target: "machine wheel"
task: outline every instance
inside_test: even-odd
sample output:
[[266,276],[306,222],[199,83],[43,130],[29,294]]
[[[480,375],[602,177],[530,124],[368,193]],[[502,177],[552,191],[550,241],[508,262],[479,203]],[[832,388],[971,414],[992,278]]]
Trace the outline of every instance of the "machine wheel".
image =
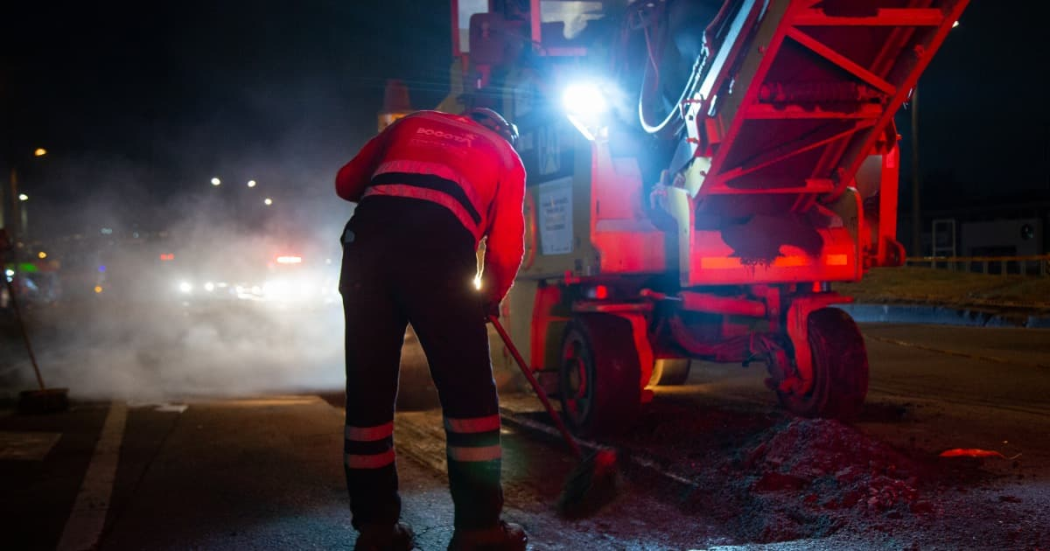
[[673,358],[675,359],[659,359],[655,361],[651,377],[647,386],[678,386],[684,384],[688,377],[690,368],[691,361],[687,359]]
[[590,315],[576,317],[567,325],[562,342],[561,367],[559,375],[559,392],[563,411],[567,422],[575,433],[588,436],[614,433],[622,430],[635,420],[641,402],[640,365],[637,352],[634,347],[630,322],[623,319],[605,315]]
[[806,396],[778,393],[781,403],[795,414],[807,417],[819,417],[848,420],[857,416],[862,408],[868,387],[869,367],[864,340],[854,320],[842,310],[835,308],[825,308],[812,312],[808,318],[808,340],[812,350],[814,385]]

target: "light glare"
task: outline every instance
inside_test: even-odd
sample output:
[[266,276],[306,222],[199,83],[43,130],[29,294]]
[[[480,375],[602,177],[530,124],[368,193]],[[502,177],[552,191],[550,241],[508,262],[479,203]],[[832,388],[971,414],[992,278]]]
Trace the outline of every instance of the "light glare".
[[247,187],[252,188],[256,186],[257,184],[258,183],[254,180],[249,180],[247,183]]
[[594,116],[603,114],[607,110],[608,106],[604,95],[597,85],[590,83],[581,83],[568,86],[563,95],[563,101],[564,107],[568,113],[579,116]]
[[213,177],[210,181],[213,186],[217,186],[221,185],[221,180],[217,177]]

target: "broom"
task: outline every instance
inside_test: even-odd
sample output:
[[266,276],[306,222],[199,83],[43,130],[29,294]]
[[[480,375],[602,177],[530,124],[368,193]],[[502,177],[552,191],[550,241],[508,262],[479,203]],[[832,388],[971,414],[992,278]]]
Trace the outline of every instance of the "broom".
[[68,388],[50,388],[46,386],[41,374],[17,300],[15,290],[5,274],[0,274],[3,279],[8,292],[10,302],[23,339],[24,344],[33,368],[39,388],[38,390],[26,390],[21,392],[18,407],[19,411],[25,413],[49,413],[68,410],[69,406],[68,397]]
[[535,378],[496,316],[490,315],[488,319],[497,331],[525,377],[533,388],[567,444],[580,463],[569,475],[557,503],[557,509],[560,515],[566,518],[580,518],[593,514],[616,497],[621,482],[616,451],[609,448],[600,448],[586,455],[575,438],[570,434],[561,417],[551,404],[546,393]]

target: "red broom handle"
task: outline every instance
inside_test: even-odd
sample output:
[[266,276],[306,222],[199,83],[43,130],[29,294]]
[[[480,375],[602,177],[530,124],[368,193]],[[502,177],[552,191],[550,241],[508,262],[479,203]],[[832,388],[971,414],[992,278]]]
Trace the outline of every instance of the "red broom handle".
[[561,417],[552,406],[546,393],[536,379],[496,316],[490,315],[488,319],[493,325],[517,363],[520,369],[537,394],[564,439],[577,457],[582,459],[583,453],[578,443],[568,430]]

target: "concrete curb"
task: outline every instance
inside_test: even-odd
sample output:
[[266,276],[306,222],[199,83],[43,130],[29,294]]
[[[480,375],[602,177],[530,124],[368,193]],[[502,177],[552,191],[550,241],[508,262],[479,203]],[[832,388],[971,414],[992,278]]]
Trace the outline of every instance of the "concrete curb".
[[857,322],[880,323],[909,323],[982,327],[1005,327],[1050,328],[1050,316],[1009,316],[976,310],[959,309],[942,306],[905,304],[901,305],[891,304],[844,304],[835,306],[849,313]]

